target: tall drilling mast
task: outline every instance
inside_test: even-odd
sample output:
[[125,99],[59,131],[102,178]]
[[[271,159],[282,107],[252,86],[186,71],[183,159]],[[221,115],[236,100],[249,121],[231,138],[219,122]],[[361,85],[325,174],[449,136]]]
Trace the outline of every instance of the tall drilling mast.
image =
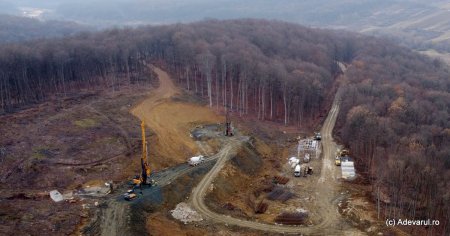
[[140,179],[142,184],[147,184],[147,180],[151,173],[151,170],[148,164],[147,157],[148,157],[147,144],[146,139],[145,122],[143,121],[141,122],[142,140],[142,147],[141,166],[142,170]]
[[232,112],[230,110],[227,105],[226,108],[226,114],[225,131],[225,136],[233,136],[233,129],[231,121],[230,113]]

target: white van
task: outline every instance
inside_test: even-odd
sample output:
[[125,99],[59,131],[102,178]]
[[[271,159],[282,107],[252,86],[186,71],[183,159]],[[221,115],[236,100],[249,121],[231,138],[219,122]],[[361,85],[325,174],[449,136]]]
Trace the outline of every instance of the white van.
[[296,165],[294,171],[294,176],[296,177],[300,177],[301,175],[301,166],[300,165]]
[[200,156],[195,156],[190,158],[188,162],[190,164],[188,165],[195,166],[203,162],[204,162],[204,156],[202,155],[198,155]]

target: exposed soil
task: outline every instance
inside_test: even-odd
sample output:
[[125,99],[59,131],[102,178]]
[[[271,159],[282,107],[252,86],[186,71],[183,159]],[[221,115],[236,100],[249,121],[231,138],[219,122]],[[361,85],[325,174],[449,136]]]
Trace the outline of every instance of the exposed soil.
[[[0,235],[15,232],[36,235],[36,227],[40,228],[39,234],[68,234],[80,232],[87,235],[272,235],[290,233],[345,235],[392,233],[377,223],[373,205],[366,201],[365,190],[342,182],[339,178],[339,168],[334,165],[334,154],[337,146],[331,136],[339,105],[336,99],[322,129],[323,156],[312,159],[309,164],[315,171],[306,177],[293,177],[292,168],[287,165],[287,159],[296,153],[297,136],[305,137],[313,130],[305,129],[302,133],[295,127],[284,127],[274,124],[244,121],[236,117],[232,119],[240,121],[234,137],[224,137],[221,122],[223,118],[177,89],[166,72],[153,66],[161,85],[148,94],[148,88],[137,87],[119,92],[93,94],[61,102],[57,107],[49,104],[7,116],[0,122],[0,127],[6,135],[0,138],[2,152],[0,181]],[[121,183],[139,171],[140,139],[139,119],[143,119],[151,130],[147,132],[150,148],[150,161],[153,172],[151,177],[158,182],[157,186],[143,188],[136,200],[127,203],[121,196],[127,188],[126,184],[119,184],[114,193],[106,197],[93,198],[55,204],[49,199],[47,191],[57,188],[62,192],[84,187],[101,185],[109,179]],[[170,211],[181,202],[186,202],[206,220],[184,224],[172,218]],[[279,215],[294,215],[299,211],[306,212],[307,216],[300,226],[290,226],[273,224]],[[186,162],[189,157],[198,154],[207,156],[206,162],[196,167],[189,166]],[[28,190],[15,191],[17,183],[23,184]],[[254,211],[263,203],[267,205],[261,213]]]
[[159,150],[157,157],[150,154],[150,162],[156,169],[167,167],[186,162],[187,158],[200,153],[198,146],[190,136],[190,130],[198,124],[216,123],[220,122],[224,119],[206,107],[198,105],[181,102],[177,99],[170,98],[182,94],[175,86],[166,72],[158,68],[153,68],[160,80],[160,85],[157,90],[152,91],[150,97],[132,109],[132,113],[140,119],[145,121],[146,125],[157,134],[157,141],[152,143],[150,150],[154,149]]
[[[241,140],[237,137],[229,141],[226,147],[221,150],[217,163],[194,190],[192,197],[192,204],[205,218],[218,223],[274,233],[346,235],[364,235],[368,232],[375,234],[380,233],[380,227],[369,228],[371,222],[365,219],[351,220],[342,217],[339,211],[342,202],[352,200],[349,193],[342,190],[339,168],[334,165],[334,158],[337,146],[332,137],[332,133],[339,109],[339,93],[338,93],[321,130],[322,138],[323,154],[322,158],[314,157],[309,165],[314,166],[314,174],[305,178],[292,178],[292,170],[280,168],[280,162],[288,159],[289,149],[285,148],[277,154],[282,156],[265,160],[265,163],[275,163],[273,168],[268,168],[266,172],[257,170],[258,161],[252,157],[256,151],[243,153],[251,159],[242,164],[251,165],[246,168],[256,172],[243,171],[241,167],[230,164],[227,160],[242,156],[240,149],[247,141]],[[286,177],[276,177],[277,181],[291,177],[291,182],[283,186],[275,186],[269,187],[268,191],[277,191],[274,196],[283,196],[281,202],[277,202],[279,197],[270,197],[266,194],[254,193],[257,188],[253,185],[262,184],[263,193],[270,183],[270,176],[281,175]],[[274,224],[275,218],[303,217],[298,222],[303,225],[290,226]],[[263,200],[269,205],[266,212],[258,216],[253,212],[255,203]],[[358,201],[352,201],[352,204],[358,205]],[[256,199],[266,195],[266,199]],[[203,197],[209,193],[206,198]]]
[[[144,120],[149,128],[156,133],[155,138],[151,140],[150,151],[150,162],[152,167],[158,169],[169,166],[175,166],[152,173],[152,177],[159,185],[143,189],[137,200],[128,203],[123,201],[120,196],[106,201],[106,207],[97,211],[91,223],[82,231],[86,234],[117,235],[134,235],[147,233],[145,225],[152,225],[146,220],[149,213],[172,209],[180,202],[187,198],[189,193],[194,185],[211,166],[217,157],[210,157],[206,159],[206,163],[196,167],[192,167],[186,164],[187,159],[194,154],[212,155],[216,151],[214,147],[219,143],[211,142],[210,138],[194,140],[191,130],[200,124],[218,122],[221,118],[208,109],[200,105],[183,102],[177,90],[166,73],[158,68],[153,68],[160,80],[160,85],[157,89],[152,91],[149,97],[132,109],[133,114]],[[220,130],[210,125],[204,130],[213,135],[221,134]],[[154,234],[154,230],[149,230],[149,234]],[[125,188],[118,191],[125,192]],[[176,99],[172,98],[177,95]]]
[[19,232],[30,235],[55,234],[60,235],[76,232],[80,223],[84,222],[87,216],[87,209],[83,209],[83,205],[93,204],[95,200],[84,200],[76,199],[71,203],[67,202],[55,203],[49,198],[48,191],[56,189],[64,194],[87,186],[102,185],[108,180],[121,181],[136,171],[138,162],[133,160],[139,147],[139,121],[128,112],[132,105],[143,99],[151,86],[147,83],[124,88],[120,91],[113,91],[109,88],[97,91],[85,91],[63,99],[53,100],[12,114],[2,115],[0,121],[0,146],[3,151],[0,162],[0,234],[5,235]]

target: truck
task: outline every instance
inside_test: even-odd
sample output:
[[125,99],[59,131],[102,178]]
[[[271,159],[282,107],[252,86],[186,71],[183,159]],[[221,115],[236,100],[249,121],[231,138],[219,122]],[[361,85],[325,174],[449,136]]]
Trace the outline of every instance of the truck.
[[320,132],[316,132],[314,136],[314,140],[320,141],[321,140],[321,136]]
[[348,156],[350,153],[348,149],[343,149],[339,151],[339,156],[342,157]]
[[335,165],[337,166],[341,166],[341,163],[348,160],[349,157],[348,156],[350,153],[348,149],[341,149],[343,150],[338,150],[335,158]]
[[296,177],[300,177],[301,175],[301,166],[298,164],[297,164],[294,169],[294,176]]
[[205,160],[203,155],[198,155],[200,156],[195,156],[190,158],[188,162],[189,165],[194,166],[201,164]]
[[126,201],[131,201],[135,199],[136,197],[137,199],[137,196],[133,189],[129,190],[123,195],[123,196]]

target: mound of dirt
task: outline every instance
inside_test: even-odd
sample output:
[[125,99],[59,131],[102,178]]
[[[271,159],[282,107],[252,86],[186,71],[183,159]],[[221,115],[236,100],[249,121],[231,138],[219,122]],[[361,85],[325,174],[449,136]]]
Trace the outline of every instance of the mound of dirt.
[[[255,212],[256,201],[253,192],[257,186],[255,183],[260,182],[254,178],[260,176],[263,169],[263,161],[256,149],[249,144],[243,146],[238,150],[236,155],[227,163],[213,183],[211,192],[206,196],[208,205],[217,212],[221,212],[225,214],[230,214],[234,216],[247,218],[252,216]],[[234,208],[225,207],[226,203],[232,203]]]
[[235,157],[231,159],[231,163],[237,168],[244,173],[245,173],[250,176],[253,176],[257,174],[260,170],[262,166],[262,162],[263,162],[259,154],[256,149],[249,144],[247,143],[246,145],[242,146]]

